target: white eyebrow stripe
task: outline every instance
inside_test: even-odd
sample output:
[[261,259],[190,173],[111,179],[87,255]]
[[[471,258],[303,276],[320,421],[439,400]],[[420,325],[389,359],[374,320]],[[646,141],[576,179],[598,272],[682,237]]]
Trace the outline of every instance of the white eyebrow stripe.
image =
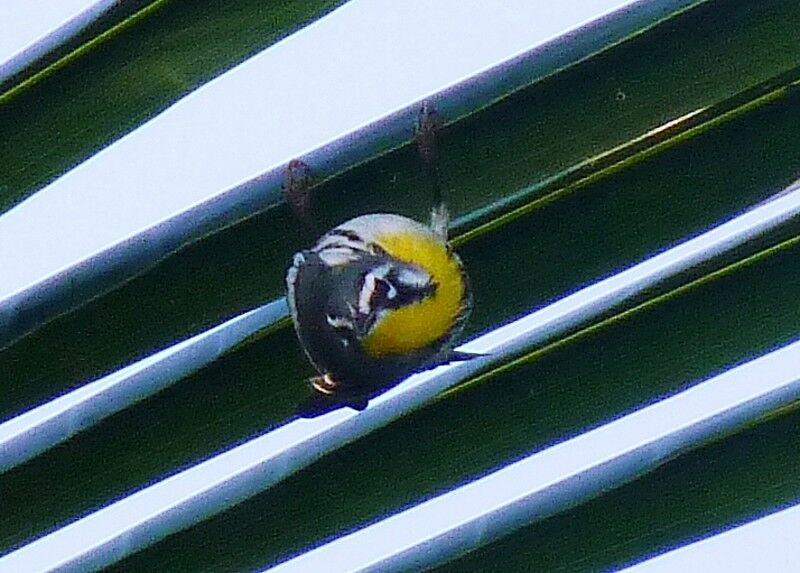
[[397,277],[400,282],[406,285],[416,287],[424,287],[430,284],[431,276],[426,271],[422,270],[417,271],[416,269],[408,268],[401,268],[398,273]]
[[376,278],[373,271],[369,271],[365,276],[363,285],[359,295],[358,308],[360,314],[366,315],[370,313],[371,309],[371,299],[374,293],[376,284]]

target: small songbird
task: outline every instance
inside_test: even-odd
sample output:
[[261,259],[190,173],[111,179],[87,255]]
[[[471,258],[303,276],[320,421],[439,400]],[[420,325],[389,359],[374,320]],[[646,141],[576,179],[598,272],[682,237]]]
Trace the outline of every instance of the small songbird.
[[[469,283],[462,264],[447,240],[449,216],[438,166],[436,136],[441,123],[435,110],[425,101],[420,111],[416,139],[422,165],[433,193],[434,205],[429,226],[397,214],[369,214],[352,219],[325,233],[311,249],[296,254],[287,275],[288,299],[295,328],[302,347],[319,375],[311,380],[313,396],[298,409],[301,416],[311,416],[342,406],[363,410],[369,399],[412,373],[454,360],[465,360],[475,356],[453,350],[453,342],[462,330],[471,309],[472,297]],[[310,171],[300,160],[289,163],[286,187],[287,201],[300,218],[308,215],[311,196],[308,191]]]
[[462,263],[446,240],[446,210],[440,209],[434,211],[431,227],[397,214],[373,214],[357,217],[338,226],[324,235],[311,249],[297,253],[287,275],[288,299],[297,335],[308,357],[321,376],[311,380],[315,395],[304,408],[307,416],[344,405],[363,410],[369,398],[411,373],[466,356],[452,351],[452,343],[462,329],[471,307],[471,293]]

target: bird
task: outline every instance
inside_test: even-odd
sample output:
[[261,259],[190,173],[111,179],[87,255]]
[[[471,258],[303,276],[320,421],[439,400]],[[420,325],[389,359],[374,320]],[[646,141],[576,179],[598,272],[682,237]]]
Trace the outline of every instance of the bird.
[[471,290],[462,262],[446,240],[431,227],[397,214],[379,213],[359,216],[336,227],[321,237],[312,248],[295,254],[287,275],[287,297],[296,334],[308,358],[319,374],[311,383],[315,395],[305,409],[324,409],[328,406],[346,405],[359,410],[365,408],[369,396],[392,385],[411,373],[464,357],[451,347],[462,330],[472,306]]
[[[310,381],[311,396],[297,408],[299,416],[310,417],[344,406],[363,411],[370,399],[413,373],[455,360],[470,359],[473,355],[454,351],[453,344],[463,329],[472,307],[472,290],[463,264],[448,241],[449,211],[442,197],[440,180],[435,162],[435,133],[439,120],[427,104],[422,108],[417,129],[419,151],[434,189],[435,199],[428,225],[397,213],[374,213],[357,216],[324,233],[311,247],[295,254],[286,276],[287,298],[295,331],[301,346],[317,373]],[[308,183],[308,167],[295,159],[286,181]],[[289,187],[287,196],[296,204],[306,201],[304,191]]]

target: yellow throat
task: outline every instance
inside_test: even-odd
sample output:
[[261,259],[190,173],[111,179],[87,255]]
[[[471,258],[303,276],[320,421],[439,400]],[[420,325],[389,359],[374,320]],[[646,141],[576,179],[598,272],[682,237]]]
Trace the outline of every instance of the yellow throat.
[[406,232],[396,232],[376,235],[375,242],[394,258],[407,263],[418,265],[430,273],[437,287],[434,295],[422,301],[394,310],[380,320],[363,342],[365,351],[372,356],[403,354],[420,350],[438,341],[449,332],[461,312],[465,290],[464,280],[458,259],[448,250],[445,244],[434,235]]

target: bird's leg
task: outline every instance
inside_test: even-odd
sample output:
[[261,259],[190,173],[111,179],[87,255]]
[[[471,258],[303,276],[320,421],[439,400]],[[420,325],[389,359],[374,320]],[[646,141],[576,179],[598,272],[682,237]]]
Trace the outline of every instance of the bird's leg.
[[309,227],[313,227],[312,215],[312,176],[310,168],[302,161],[298,159],[293,159],[286,166],[282,188],[286,200],[293,213]]
[[440,170],[438,158],[437,134],[442,124],[441,118],[429,102],[424,101],[420,112],[416,129],[416,140],[419,153],[428,183],[432,190],[433,198],[430,226],[438,235],[445,239],[447,238],[449,223],[449,212],[444,195],[444,187]]

